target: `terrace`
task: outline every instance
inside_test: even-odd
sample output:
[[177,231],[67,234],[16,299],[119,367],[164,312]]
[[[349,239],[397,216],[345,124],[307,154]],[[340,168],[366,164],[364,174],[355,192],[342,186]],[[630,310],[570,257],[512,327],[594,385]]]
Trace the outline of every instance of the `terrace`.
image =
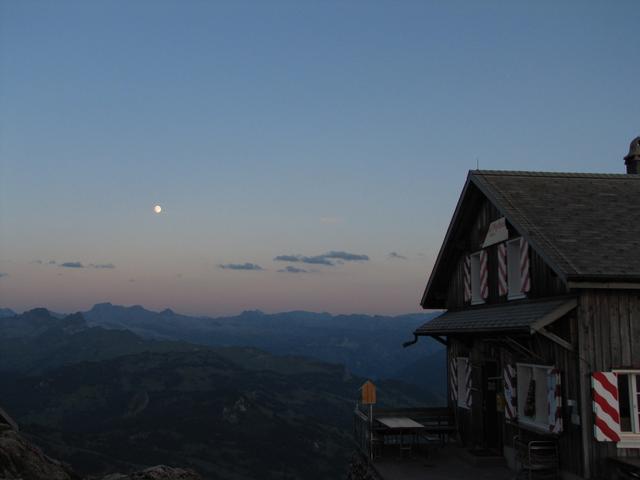
[[455,440],[455,427],[451,412],[446,408],[377,409],[358,406],[354,412],[354,438],[360,454],[354,469],[357,473],[352,478],[377,478],[381,480],[443,480],[482,479],[505,480],[513,478],[514,472],[508,469],[502,457],[486,451],[470,451],[458,446]]

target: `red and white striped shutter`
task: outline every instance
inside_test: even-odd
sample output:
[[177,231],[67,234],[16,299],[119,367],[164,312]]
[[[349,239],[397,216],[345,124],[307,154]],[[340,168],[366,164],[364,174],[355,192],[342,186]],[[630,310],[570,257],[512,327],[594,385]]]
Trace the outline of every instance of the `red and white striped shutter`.
[[487,250],[483,249],[480,253],[480,291],[482,299],[487,299],[489,295],[488,280],[488,259]]
[[504,393],[505,399],[505,419],[515,421],[517,418],[517,383],[516,370],[513,365],[507,364],[503,370]]
[[464,259],[464,302],[470,302],[472,298],[471,279],[471,257],[467,255]]
[[450,394],[453,401],[457,403],[458,395],[458,370],[457,359],[453,356],[451,356],[450,363]]
[[465,407],[470,409],[472,406],[472,369],[471,364],[468,358],[465,359],[465,376],[464,403]]
[[508,276],[507,267],[507,248],[506,243],[500,243],[497,248],[498,260],[498,284],[499,296],[503,296],[507,295],[508,291],[507,274]]
[[592,375],[592,389],[594,420],[594,435],[596,440],[602,442],[620,442],[620,422],[618,392],[617,375],[613,372],[594,372]]
[[530,271],[529,248],[529,244],[524,238],[520,238],[520,263],[521,285],[521,292],[526,293],[530,291]]
[[560,371],[556,368],[550,368],[547,373],[547,394],[548,416],[549,430],[551,433],[558,434],[562,432],[563,428],[562,409],[561,380]]

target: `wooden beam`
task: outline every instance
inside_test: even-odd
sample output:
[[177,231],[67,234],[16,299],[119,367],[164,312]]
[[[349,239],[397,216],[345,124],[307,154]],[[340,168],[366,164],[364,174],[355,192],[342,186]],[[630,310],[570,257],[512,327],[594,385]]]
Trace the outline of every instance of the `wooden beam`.
[[568,299],[568,300],[560,306],[551,312],[539,319],[532,323],[530,327],[532,332],[538,331],[543,328],[559,319],[566,314],[577,307],[577,298]]
[[549,331],[544,328],[540,328],[534,332],[538,333],[546,337],[569,351],[573,351],[574,349],[572,344],[555,334]]
[[440,343],[446,346],[448,346],[448,341],[440,336],[434,335],[431,336],[431,337]]
[[581,289],[634,289],[632,290],[640,289],[640,283],[636,282],[628,282],[630,283],[622,282],[585,282],[569,281],[567,284],[568,288]]

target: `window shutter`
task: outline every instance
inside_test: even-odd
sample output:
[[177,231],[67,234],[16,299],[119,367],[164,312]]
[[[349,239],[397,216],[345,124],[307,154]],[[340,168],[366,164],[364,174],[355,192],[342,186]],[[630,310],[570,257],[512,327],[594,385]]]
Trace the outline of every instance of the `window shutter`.
[[562,432],[563,428],[562,409],[561,380],[560,371],[555,368],[550,368],[547,373],[547,394],[548,414],[549,430],[551,433],[558,434]]
[[620,442],[620,421],[618,396],[617,375],[612,372],[594,372],[592,375],[592,390],[594,421],[594,435],[596,440],[600,442]]
[[450,376],[450,394],[453,401],[457,403],[458,397],[458,370],[457,359],[453,356],[451,356],[450,363],[450,370],[449,374]]
[[504,391],[505,401],[505,419],[515,421],[517,418],[517,383],[516,370],[513,365],[507,364],[503,370]]
[[468,254],[464,259],[464,302],[470,302],[472,298],[471,277],[471,258]]
[[464,408],[470,409],[472,405],[472,369],[471,364],[468,358],[463,359],[464,363],[465,380],[463,404]]
[[489,294],[488,283],[488,279],[487,250],[483,249],[480,253],[480,291],[482,299],[487,299]]
[[504,296],[508,294],[508,283],[507,278],[508,274],[507,265],[507,248],[506,243],[500,243],[497,248],[498,260],[498,280],[499,296]]
[[529,249],[529,244],[524,238],[520,238],[520,263],[521,285],[521,292],[526,293],[530,291],[530,272]]

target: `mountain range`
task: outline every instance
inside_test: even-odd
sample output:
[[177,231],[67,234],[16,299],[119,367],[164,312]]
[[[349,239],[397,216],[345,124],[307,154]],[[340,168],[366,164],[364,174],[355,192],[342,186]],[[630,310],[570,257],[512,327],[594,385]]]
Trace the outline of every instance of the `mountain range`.
[[[132,319],[114,316],[109,320],[100,306],[103,316],[87,321],[89,314],[53,315],[43,308],[0,319],[0,404],[14,416],[30,440],[43,447],[47,453],[72,464],[80,473],[94,475],[120,471],[133,471],[160,463],[192,468],[207,478],[228,480],[263,479],[329,479],[342,477],[352,450],[350,433],[351,413],[359,394],[358,388],[365,381],[343,365],[295,355],[276,355],[253,346],[210,346],[171,339],[206,331],[209,344],[224,337],[228,343],[233,331],[245,331],[244,341],[267,329],[259,323],[270,322],[272,335],[278,335],[282,326],[296,321],[294,316],[278,319],[254,312],[236,317],[227,325],[225,321],[187,317],[187,327],[180,325],[172,312],[153,313],[139,308],[114,307],[127,314],[142,313]],[[440,404],[442,396],[395,380],[377,381],[380,405],[399,407]],[[295,336],[283,331],[283,336],[309,343],[314,335],[303,335],[301,326]],[[310,329],[324,317],[312,315],[302,319]],[[354,327],[343,326],[342,331],[368,332],[364,325],[356,323]],[[147,339],[123,327],[130,323],[139,331],[147,331]],[[289,344],[273,342],[280,348]]]

